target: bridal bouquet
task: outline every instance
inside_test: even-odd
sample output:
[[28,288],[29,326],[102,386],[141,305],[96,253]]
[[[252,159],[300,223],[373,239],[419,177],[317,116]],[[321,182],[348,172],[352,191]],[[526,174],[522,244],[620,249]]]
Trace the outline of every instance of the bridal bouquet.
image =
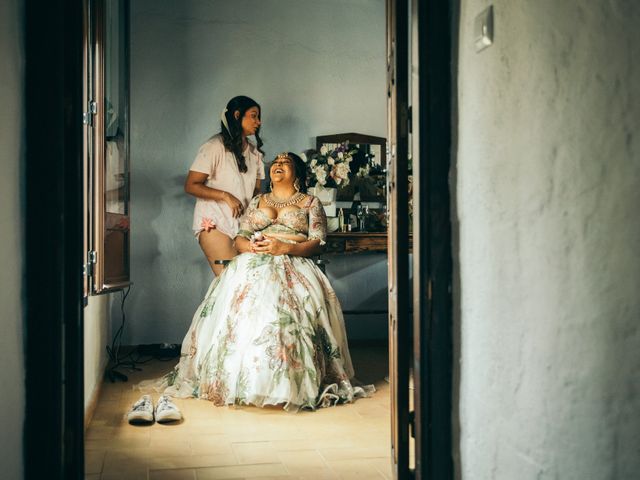
[[310,187],[318,186],[328,188],[335,188],[347,186],[349,182],[349,175],[351,171],[350,165],[353,154],[358,151],[355,149],[349,149],[349,145],[345,141],[330,151],[324,144],[319,151],[309,150],[301,155],[307,164],[308,182]]

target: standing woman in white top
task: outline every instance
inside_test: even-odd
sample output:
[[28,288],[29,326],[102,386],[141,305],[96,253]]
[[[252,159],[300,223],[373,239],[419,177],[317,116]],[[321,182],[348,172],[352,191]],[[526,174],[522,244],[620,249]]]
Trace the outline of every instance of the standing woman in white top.
[[[253,196],[260,192],[260,181],[265,178],[262,147],[263,143],[259,136],[261,121],[261,110],[258,103],[246,96],[237,96],[230,100],[221,116],[221,132],[215,135],[202,145],[189,171],[185,184],[185,191],[197,198],[194,213],[193,230],[206,257],[215,275],[219,277],[224,265],[214,264],[216,260],[232,259],[238,253],[233,243],[239,227],[239,219]],[[256,141],[255,145],[248,141],[248,136],[254,136]]]

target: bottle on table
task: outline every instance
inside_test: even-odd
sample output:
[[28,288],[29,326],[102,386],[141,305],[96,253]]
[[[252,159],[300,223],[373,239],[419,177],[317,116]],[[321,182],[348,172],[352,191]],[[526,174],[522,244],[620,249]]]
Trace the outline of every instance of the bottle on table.
[[360,199],[360,193],[358,189],[354,195],[352,204],[350,210],[349,223],[352,227],[352,231],[358,231],[359,225],[359,215],[361,215],[362,205]]

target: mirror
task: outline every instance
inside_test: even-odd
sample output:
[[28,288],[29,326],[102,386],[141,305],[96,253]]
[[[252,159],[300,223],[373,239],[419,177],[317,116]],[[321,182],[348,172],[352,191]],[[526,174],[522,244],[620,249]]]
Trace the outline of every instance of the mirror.
[[356,133],[340,133],[342,134],[325,135],[316,137],[316,147],[318,151],[324,146],[330,150],[341,144],[347,143],[349,150],[357,151],[352,156],[350,180],[349,185],[338,189],[338,199],[346,201],[353,200],[355,193],[359,192],[361,201],[385,203],[386,191],[386,138]]
[[[350,171],[348,184],[338,186],[335,208],[343,210],[344,222],[347,227],[343,232],[350,226],[350,231],[365,232],[386,232],[386,138],[352,132],[318,136],[316,140],[316,148],[318,152],[324,147],[330,151],[343,144],[351,154]],[[338,230],[330,228],[338,222],[329,220],[330,230]],[[336,215],[327,211],[328,216]],[[364,206],[366,213],[362,211]]]
[[104,56],[105,70],[104,101],[105,171],[105,195],[104,256],[107,260],[104,265],[104,288],[119,289],[129,284],[129,197],[128,186],[129,168],[128,135],[129,131],[128,106],[128,74],[126,10],[124,0],[110,0],[105,3],[105,34],[106,38]]

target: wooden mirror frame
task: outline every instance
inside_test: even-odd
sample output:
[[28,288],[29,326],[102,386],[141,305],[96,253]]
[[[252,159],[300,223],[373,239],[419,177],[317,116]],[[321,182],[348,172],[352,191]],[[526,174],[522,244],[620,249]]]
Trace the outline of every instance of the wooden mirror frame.
[[380,145],[381,149],[381,154],[380,163],[382,167],[386,169],[386,138],[356,133],[341,133],[339,134],[325,135],[316,137],[316,150],[319,150],[323,144],[332,144],[341,143],[348,141],[353,144],[363,144]]

